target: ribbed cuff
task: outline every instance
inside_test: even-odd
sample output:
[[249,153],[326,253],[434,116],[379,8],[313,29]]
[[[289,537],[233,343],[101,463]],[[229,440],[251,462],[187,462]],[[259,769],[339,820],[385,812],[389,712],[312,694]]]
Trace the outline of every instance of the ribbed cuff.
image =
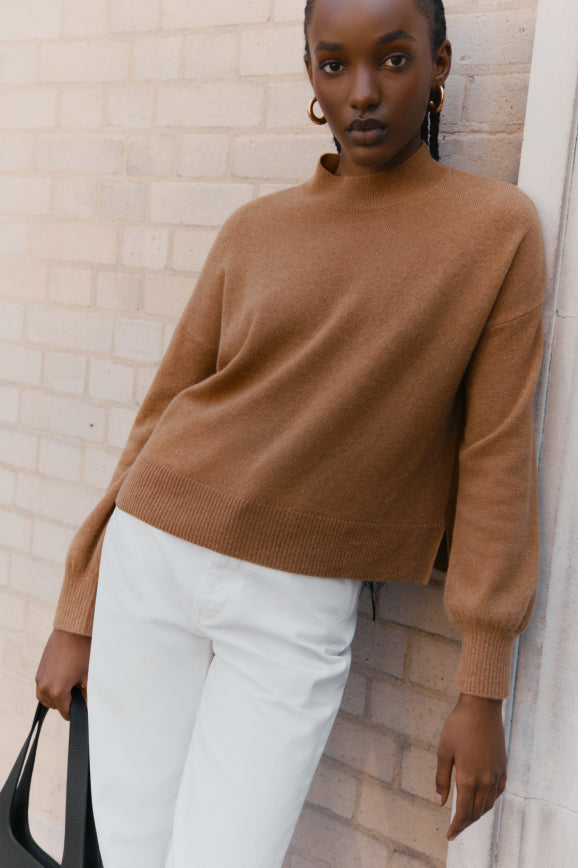
[[490,698],[503,699],[508,696],[510,688],[511,651],[515,636],[499,632],[460,626],[462,638],[462,650],[454,687],[460,692]]
[[97,584],[97,577],[89,574],[77,577],[70,574],[66,576],[61,592],[54,622],[54,628],[87,636],[91,635]]

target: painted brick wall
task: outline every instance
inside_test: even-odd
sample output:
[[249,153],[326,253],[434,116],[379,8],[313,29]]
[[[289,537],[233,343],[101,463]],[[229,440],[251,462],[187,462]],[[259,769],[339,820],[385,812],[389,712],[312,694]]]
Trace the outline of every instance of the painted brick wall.
[[[331,148],[330,136],[309,123],[304,110],[311,94],[302,64],[302,0],[95,0],[0,0],[0,779],[4,778],[24,737],[35,705],[33,675],[50,628],[67,546],[79,522],[97,500],[111,474],[132,421],[220,224],[241,203],[311,176],[318,154]],[[423,868],[444,865],[448,812],[433,805],[435,748],[444,718],[455,699],[451,684],[459,648],[457,635],[442,612],[443,577],[436,575],[429,587],[389,586],[382,589],[375,625],[364,600],[344,703],[311,790],[287,860],[287,868]],[[455,166],[516,182],[537,0],[447,0],[454,64],[443,123],[442,157]],[[58,850],[64,803],[65,726],[54,713],[49,717],[34,787],[35,829],[53,850]]]

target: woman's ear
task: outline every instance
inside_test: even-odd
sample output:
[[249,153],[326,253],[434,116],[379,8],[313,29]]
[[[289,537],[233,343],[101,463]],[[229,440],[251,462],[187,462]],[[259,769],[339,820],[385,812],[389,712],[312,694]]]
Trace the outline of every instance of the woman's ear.
[[304,55],[304,61],[309,79],[311,83],[313,83],[312,74],[312,66],[311,61],[306,52]]
[[446,39],[437,51],[434,60],[434,66],[432,82],[432,86],[437,85],[444,85],[447,78],[450,72],[452,63],[452,50],[451,43]]

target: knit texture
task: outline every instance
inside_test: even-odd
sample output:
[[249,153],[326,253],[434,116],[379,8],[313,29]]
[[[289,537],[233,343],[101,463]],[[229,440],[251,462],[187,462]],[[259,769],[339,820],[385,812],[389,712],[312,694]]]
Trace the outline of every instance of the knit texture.
[[255,200],[234,213],[223,226],[137,418],[108,491],[72,541],[55,624],[60,628],[89,635],[104,531],[114,505],[164,531],[231,556],[291,572],[365,580],[427,582],[444,533],[450,545],[445,608],[462,633],[463,649],[456,685],[459,691],[497,697],[507,696],[512,640],[527,625],[536,594],[539,552],[536,471],[532,405],[542,354],[540,315],[544,294],[544,264],[541,232],[535,207],[516,187],[453,170],[433,161],[424,145],[412,158],[386,172],[360,177],[336,177],[337,155],[324,155],[308,183]]

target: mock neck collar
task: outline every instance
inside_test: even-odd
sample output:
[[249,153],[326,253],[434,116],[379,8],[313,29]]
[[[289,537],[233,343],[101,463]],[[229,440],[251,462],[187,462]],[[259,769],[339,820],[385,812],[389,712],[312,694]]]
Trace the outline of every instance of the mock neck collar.
[[433,160],[426,145],[422,144],[418,151],[406,160],[393,168],[377,173],[359,176],[339,176],[334,174],[339,162],[339,155],[335,153],[326,153],[320,157],[313,177],[303,185],[304,191],[315,198],[318,204],[336,210],[357,212],[372,211],[385,207],[393,201],[415,194],[423,193],[437,185],[447,169]]

